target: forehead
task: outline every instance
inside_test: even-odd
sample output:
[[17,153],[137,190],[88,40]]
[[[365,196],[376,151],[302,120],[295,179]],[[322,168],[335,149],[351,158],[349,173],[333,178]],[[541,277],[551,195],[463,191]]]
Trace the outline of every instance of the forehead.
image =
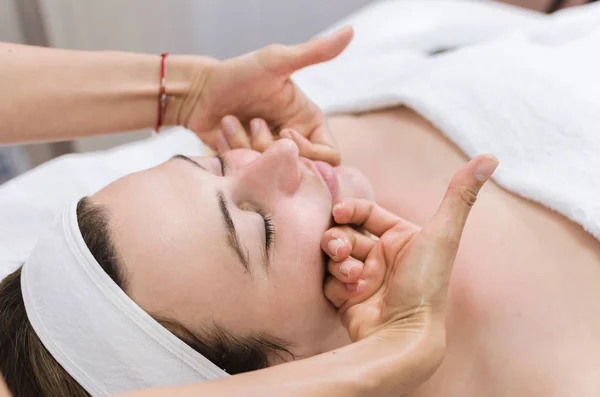
[[197,266],[199,255],[209,261],[224,261],[229,255],[223,244],[222,221],[215,194],[216,190],[211,178],[203,177],[203,171],[198,170],[182,161],[175,160],[163,164],[155,168],[127,176],[106,187],[92,197],[93,202],[105,205],[108,210],[110,234],[132,288],[156,290],[158,284],[173,283],[177,285],[179,275],[184,278],[187,270]]

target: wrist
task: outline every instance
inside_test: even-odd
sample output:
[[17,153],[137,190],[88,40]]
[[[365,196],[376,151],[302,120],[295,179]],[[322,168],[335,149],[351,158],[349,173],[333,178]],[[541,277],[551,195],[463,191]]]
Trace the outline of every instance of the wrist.
[[178,55],[169,55],[166,60],[166,84],[167,104],[163,120],[163,125],[168,126],[181,125],[187,127],[190,115],[194,107],[199,101],[209,75],[214,65],[217,61],[211,58],[198,56]]
[[446,348],[446,336],[444,320],[438,323],[432,321],[415,327],[410,325],[400,324],[382,329],[362,340],[378,346],[381,351],[388,351],[367,376],[375,379],[381,389],[377,391],[383,395],[388,392],[406,394],[411,393],[424,383],[435,373],[442,361]]

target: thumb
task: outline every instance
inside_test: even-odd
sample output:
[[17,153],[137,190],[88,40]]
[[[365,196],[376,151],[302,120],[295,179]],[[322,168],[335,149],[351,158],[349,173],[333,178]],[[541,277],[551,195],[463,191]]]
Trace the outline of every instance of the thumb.
[[[438,243],[445,242],[453,246],[459,242],[467,219],[471,209],[475,202],[478,194],[483,185],[491,176],[498,165],[498,161],[494,156],[488,155],[480,155],[471,160],[465,167],[455,174],[451,181],[444,197],[437,211],[429,223],[423,230],[424,234],[433,238]],[[449,246],[445,248],[453,248]]]
[[438,209],[430,221],[423,229],[418,239],[420,243],[433,248],[436,259],[432,271],[436,274],[441,286],[448,286],[453,266],[465,224],[479,192],[483,185],[491,176],[498,165],[498,160],[492,155],[480,155],[473,159],[454,176]]
[[347,26],[325,37],[314,39],[305,43],[293,46],[275,46],[271,47],[272,53],[269,60],[265,59],[268,69],[282,74],[289,75],[296,71],[308,66],[328,61],[339,55],[348,45],[353,38],[354,32],[352,26]]

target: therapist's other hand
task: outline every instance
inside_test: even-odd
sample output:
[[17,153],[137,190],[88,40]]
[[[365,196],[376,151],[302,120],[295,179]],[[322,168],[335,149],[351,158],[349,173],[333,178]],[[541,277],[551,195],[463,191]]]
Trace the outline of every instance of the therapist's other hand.
[[[483,155],[475,158],[454,176],[437,212],[425,227],[421,228],[387,211],[371,201],[356,199],[345,199],[335,205],[332,211],[336,226],[326,232],[321,242],[322,248],[329,257],[328,267],[329,275],[324,284],[325,295],[339,310],[352,339],[356,341],[373,335],[417,341],[435,346],[445,343],[445,314],[449,280],[465,223],[480,189],[499,164],[493,156]],[[431,361],[432,366],[437,367],[442,354],[436,353]],[[355,228],[359,227],[376,237],[369,237]]]
[[[218,153],[224,153],[230,150],[239,149],[251,149],[256,151],[263,152],[278,138],[285,138],[293,140],[299,148],[300,156],[313,160],[319,160],[328,162],[333,165],[339,165],[340,158],[338,149],[333,140],[328,144],[323,144],[318,135],[314,135],[307,138],[297,131],[290,128],[286,128],[281,131],[278,137],[273,134],[265,121],[261,119],[254,119],[250,121],[249,132],[236,117],[229,115],[222,119],[221,124],[221,130],[217,134],[215,146]],[[318,141],[313,142],[314,138]]]
[[299,146],[302,156],[325,161],[335,165],[339,164],[340,156],[326,122],[326,118],[317,106],[306,97],[290,78],[294,72],[305,67],[330,60],[340,54],[353,38],[353,28],[347,27],[327,37],[317,39],[295,46],[273,45],[245,55],[213,64],[198,83],[199,87],[193,89],[187,103],[182,106],[180,123],[196,132],[203,141],[213,148],[217,147],[218,134],[224,117],[233,114],[249,131],[253,120],[259,118],[265,121],[264,127],[277,134],[286,134],[282,131],[290,128],[298,132],[300,136],[310,143],[310,153],[302,153],[308,145]]

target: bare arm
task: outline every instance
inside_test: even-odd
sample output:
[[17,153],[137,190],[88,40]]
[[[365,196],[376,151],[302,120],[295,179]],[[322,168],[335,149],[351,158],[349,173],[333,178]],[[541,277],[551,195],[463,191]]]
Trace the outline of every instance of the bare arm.
[[11,397],[11,395],[6,386],[2,377],[1,375],[0,378],[0,397]]
[[400,338],[371,338],[307,359],[284,364],[258,371],[251,372],[214,381],[177,387],[146,390],[124,394],[119,397],[161,397],[166,395],[177,397],[209,396],[214,397],[226,396],[263,397],[267,395],[297,397],[396,397],[406,391],[412,390],[415,381],[414,374],[418,366],[432,359],[426,354],[441,355],[443,346],[436,347]]
[[[160,87],[160,56],[154,55],[114,52],[73,51],[0,43],[0,144],[70,139],[80,137],[141,129],[155,126],[158,116],[158,95]],[[166,58],[166,92],[169,98],[162,125],[182,125],[196,132],[203,141],[215,148],[220,120],[227,115],[235,115],[247,124],[257,116],[278,127],[294,128],[313,143],[312,152],[303,154],[336,164],[340,161],[339,154],[330,138],[323,114],[290,80],[291,74],[305,67],[330,60],[340,54],[352,39],[352,28],[344,28],[328,36],[294,46],[272,45],[242,56],[223,61],[200,56],[172,55]]]
[[[160,56],[154,55],[114,52],[88,52],[43,48],[4,43],[0,43],[0,143],[4,144],[40,141],[61,140],[107,133],[120,132],[154,127],[157,119],[160,64]],[[191,74],[199,70],[205,57],[169,56],[167,60],[168,84],[167,88],[170,96],[176,101],[187,93],[193,80]],[[165,124],[174,124],[173,115],[167,112]],[[176,104],[170,104],[172,109],[176,109]]]

